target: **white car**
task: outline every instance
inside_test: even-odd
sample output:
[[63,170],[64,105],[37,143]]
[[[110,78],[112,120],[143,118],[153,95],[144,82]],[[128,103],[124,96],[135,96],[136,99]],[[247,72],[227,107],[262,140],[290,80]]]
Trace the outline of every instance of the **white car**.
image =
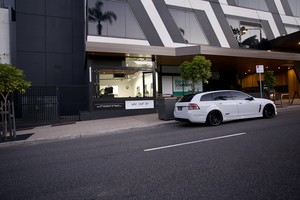
[[216,126],[226,121],[236,120],[241,119],[262,117],[271,118],[278,114],[277,113],[276,107],[273,101],[267,99],[259,98],[255,98],[245,93],[239,91],[231,90],[220,90],[218,91],[213,91],[187,95],[184,96],[177,101],[175,105],[174,114],[175,120],[180,121],[186,121],[194,123],[206,123],[210,125]]

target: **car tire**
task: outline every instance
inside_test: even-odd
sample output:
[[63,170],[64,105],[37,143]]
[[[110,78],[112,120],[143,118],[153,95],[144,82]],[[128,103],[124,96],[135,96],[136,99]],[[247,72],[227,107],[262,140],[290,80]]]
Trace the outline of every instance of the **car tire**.
[[207,124],[208,124],[212,126],[217,126],[221,124],[223,120],[222,115],[219,111],[211,111],[207,116],[207,121],[206,119]]
[[269,104],[268,104],[264,107],[263,112],[263,117],[266,118],[273,118],[275,115],[275,109],[273,105]]

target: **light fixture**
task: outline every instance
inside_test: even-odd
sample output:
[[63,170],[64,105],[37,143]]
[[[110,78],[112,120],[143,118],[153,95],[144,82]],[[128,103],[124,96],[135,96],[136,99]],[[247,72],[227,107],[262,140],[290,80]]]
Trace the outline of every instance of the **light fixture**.
[[135,64],[142,65],[152,65],[152,62],[151,61],[143,60],[138,60],[134,61]]

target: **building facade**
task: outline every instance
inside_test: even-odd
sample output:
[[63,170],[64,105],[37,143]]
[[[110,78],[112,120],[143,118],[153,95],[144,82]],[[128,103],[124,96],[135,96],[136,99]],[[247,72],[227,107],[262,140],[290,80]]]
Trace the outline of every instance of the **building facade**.
[[180,96],[190,91],[190,84],[180,78],[179,65],[186,60],[190,60],[196,55],[202,55],[211,60],[213,76],[208,83],[200,82],[197,86],[197,91],[220,89],[236,89],[252,92],[257,92],[259,77],[255,70],[257,65],[263,65],[265,70],[274,71],[277,79],[277,90],[292,95],[300,90],[299,84],[300,68],[300,47],[299,43],[300,19],[300,2],[295,0],[133,0],[28,0],[1,0],[0,4],[3,10],[7,9],[9,24],[9,59],[11,63],[24,71],[28,80],[35,86],[56,87],[63,87],[58,98],[60,115],[78,113],[82,119],[102,118],[156,112],[156,102],[158,98],[166,96]]

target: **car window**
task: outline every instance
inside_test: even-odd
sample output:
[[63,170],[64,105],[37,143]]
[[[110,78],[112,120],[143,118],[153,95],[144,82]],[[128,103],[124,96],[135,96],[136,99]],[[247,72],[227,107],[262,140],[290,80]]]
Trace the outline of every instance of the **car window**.
[[196,94],[189,94],[191,95],[186,95],[180,98],[178,102],[190,102],[193,98],[195,95]]
[[211,92],[210,94],[206,94],[201,97],[200,101],[212,101],[213,99],[213,95]]
[[217,92],[213,94],[213,99],[216,100],[231,100],[232,99],[231,96],[230,92]]
[[245,100],[250,97],[248,96],[250,95],[248,95],[244,93],[238,92],[232,91],[234,92],[231,92],[232,99],[235,100]]

